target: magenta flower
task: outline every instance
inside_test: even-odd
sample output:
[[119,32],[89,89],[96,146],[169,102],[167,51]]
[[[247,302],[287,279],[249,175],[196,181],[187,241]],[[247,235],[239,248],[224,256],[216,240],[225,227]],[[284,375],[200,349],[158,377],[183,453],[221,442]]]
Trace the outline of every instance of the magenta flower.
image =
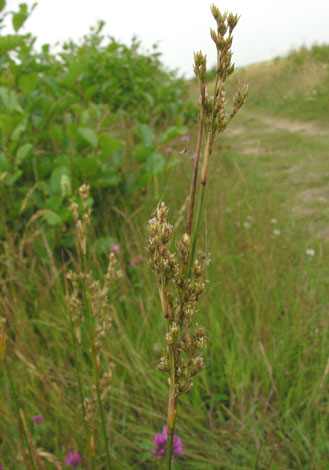
[[3,470],[3,466],[0,465],[0,470]]
[[110,247],[110,251],[114,253],[119,254],[120,252],[120,248],[118,244],[116,243],[112,243]]
[[66,464],[74,468],[76,468],[81,465],[82,461],[82,458],[79,452],[71,451],[67,456],[65,459]]
[[172,154],[173,152],[173,148],[172,147],[168,147],[165,149],[165,153],[168,154]]
[[189,142],[190,140],[190,139],[189,135],[183,135],[182,137],[181,135],[180,141],[183,142]]
[[42,423],[43,419],[43,416],[41,415],[36,415],[32,417],[32,421],[34,424],[38,424]]
[[[164,457],[166,453],[167,442],[168,436],[167,427],[166,424],[163,428],[162,434],[155,433],[152,442],[156,445],[153,451],[153,455],[155,459],[160,459]],[[178,455],[183,454],[183,446],[181,438],[175,435],[174,434],[173,443],[173,448],[172,453],[174,457]]]

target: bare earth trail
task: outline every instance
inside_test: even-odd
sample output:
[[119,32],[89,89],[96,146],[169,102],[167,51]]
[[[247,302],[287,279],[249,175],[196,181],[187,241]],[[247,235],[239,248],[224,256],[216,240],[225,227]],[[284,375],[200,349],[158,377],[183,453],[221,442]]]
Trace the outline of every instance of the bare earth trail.
[[329,125],[327,129],[311,121],[306,122],[257,113],[244,113],[226,132],[227,137],[232,138],[232,144],[237,147],[238,152],[253,158],[253,164],[260,164],[263,169],[265,177],[270,177],[278,190],[289,203],[292,211],[297,219],[303,220],[312,234],[322,239],[329,240]]
[[[248,114],[246,119],[258,121],[264,124],[268,127],[268,131],[277,130],[281,130],[311,135],[328,136],[329,138],[329,130],[319,126],[316,123],[308,121],[304,122],[302,121],[290,120],[286,118],[257,114]],[[236,135],[244,130],[242,126],[238,128],[233,127],[227,129],[227,135]]]

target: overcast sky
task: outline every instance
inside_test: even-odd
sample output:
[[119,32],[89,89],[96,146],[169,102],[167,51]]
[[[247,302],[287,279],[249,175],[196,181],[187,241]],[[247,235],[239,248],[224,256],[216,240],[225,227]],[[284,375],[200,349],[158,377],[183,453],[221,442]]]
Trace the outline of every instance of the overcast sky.
[[[208,55],[209,66],[215,64],[215,47],[209,36],[209,27],[214,27],[215,23],[210,12],[210,1],[206,0],[49,0],[39,0],[38,5],[22,31],[31,32],[38,37],[38,44],[48,43],[52,44],[71,38],[75,40],[86,34],[91,26],[101,19],[107,23],[104,32],[129,45],[132,35],[137,35],[145,49],[150,49],[153,43],[158,43],[163,62],[171,68],[176,69],[188,76],[192,76],[193,51],[200,50]],[[219,0],[214,2],[221,11],[228,10],[241,15],[239,23],[235,30],[233,45],[234,60],[237,66],[241,66],[276,57],[304,44],[309,45],[316,43],[329,43],[329,0]],[[22,1],[16,0],[7,0],[7,5],[13,9]],[[35,0],[25,0],[30,6]]]

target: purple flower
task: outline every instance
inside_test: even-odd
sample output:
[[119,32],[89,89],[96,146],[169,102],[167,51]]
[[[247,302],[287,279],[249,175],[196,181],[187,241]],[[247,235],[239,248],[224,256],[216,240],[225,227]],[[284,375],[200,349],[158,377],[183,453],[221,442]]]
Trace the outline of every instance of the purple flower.
[[0,466],[0,470],[3,470],[3,466],[1,464]]
[[119,254],[120,252],[120,248],[118,244],[116,243],[112,243],[110,247],[110,251],[114,253]]
[[130,265],[134,267],[135,266],[141,264],[145,263],[144,262],[144,257],[140,254],[138,254],[130,260]]
[[165,149],[165,153],[168,154],[172,154],[173,152],[173,148],[172,147],[168,147]]
[[76,468],[82,463],[82,458],[80,454],[80,453],[73,451],[69,452],[69,453],[65,459],[65,462],[70,466]]
[[189,142],[190,140],[190,139],[189,135],[183,135],[182,137],[181,135],[180,141],[183,142]]
[[38,424],[42,423],[43,419],[43,416],[41,415],[36,415],[32,417],[32,421],[34,424]]
[[[166,453],[168,435],[167,428],[166,424],[163,428],[162,434],[154,434],[152,442],[156,445],[153,451],[153,455],[155,459],[160,459],[164,457]],[[183,454],[183,446],[181,438],[175,435],[174,434],[173,443],[173,448],[172,453],[174,457],[178,455]]]

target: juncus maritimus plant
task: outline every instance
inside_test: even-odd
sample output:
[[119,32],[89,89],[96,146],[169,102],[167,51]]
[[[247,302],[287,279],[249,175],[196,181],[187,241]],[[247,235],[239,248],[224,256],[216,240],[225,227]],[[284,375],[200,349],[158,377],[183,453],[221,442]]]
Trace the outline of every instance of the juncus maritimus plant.
[[[103,280],[94,280],[87,266],[88,236],[88,228],[90,224],[91,210],[89,206],[89,186],[84,184],[79,189],[80,198],[82,203],[82,214],[80,218],[78,202],[73,201],[70,207],[74,217],[76,229],[76,244],[79,261],[79,267],[77,272],[69,271],[66,276],[67,290],[67,300],[74,357],[76,365],[75,369],[76,373],[79,392],[80,404],[86,433],[89,443],[89,456],[91,469],[95,469],[95,440],[97,421],[97,408],[101,424],[101,433],[103,437],[105,447],[106,465],[107,470],[112,468],[109,446],[108,431],[106,425],[104,401],[112,379],[113,369],[113,363],[103,364],[101,351],[103,339],[111,327],[111,319],[109,311],[109,302],[108,295],[113,283],[122,277],[122,271],[116,268],[116,256],[113,249],[110,254],[108,268]],[[93,375],[93,384],[90,390],[86,392],[81,378],[79,357],[82,353],[91,355],[90,361]]]
[[[170,470],[172,465],[174,436],[177,408],[179,397],[191,390],[195,376],[201,372],[204,367],[203,359],[199,355],[199,351],[205,343],[205,329],[197,324],[194,319],[198,308],[199,297],[205,290],[206,283],[202,279],[207,256],[202,263],[195,259],[195,254],[208,173],[208,166],[215,142],[244,103],[247,95],[247,87],[244,86],[233,95],[233,105],[228,109],[224,83],[234,70],[231,48],[233,39],[232,33],[238,22],[238,16],[231,13],[221,13],[215,5],[211,5],[211,11],[217,25],[216,30],[211,29],[211,37],[215,43],[217,51],[216,75],[213,96],[208,95],[206,87],[206,56],[200,52],[194,53],[194,71],[198,79],[200,95],[200,110],[198,135],[189,201],[189,206],[186,231],[181,240],[176,241],[176,249],[171,251],[170,246],[173,236],[173,227],[167,220],[168,209],[162,201],[155,212],[155,216],[148,221],[148,238],[149,264],[155,275],[161,302],[163,316],[167,323],[166,349],[157,366],[159,370],[168,374],[169,391],[167,427],[166,467]],[[195,224],[193,226],[193,219],[198,179],[198,171],[202,146],[203,146],[203,159],[200,182],[201,187]]]

